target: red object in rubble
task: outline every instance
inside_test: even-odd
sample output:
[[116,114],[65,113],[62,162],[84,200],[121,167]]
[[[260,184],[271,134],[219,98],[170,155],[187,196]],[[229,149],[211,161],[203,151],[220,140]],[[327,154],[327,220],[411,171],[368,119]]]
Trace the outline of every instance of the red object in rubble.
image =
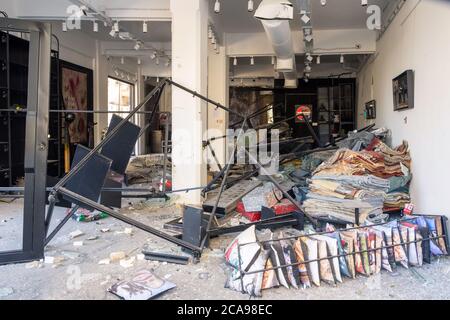
[[276,204],[272,209],[274,210],[276,215],[282,215],[291,213],[297,211],[298,209],[295,205],[291,203],[289,199],[282,199],[280,203]]
[[236,210],[237,212],[248,219],[252,222],[255,222],[260,220],[261,218],[261,212],[249,212],[245,211],[245,209],[244,205],[242,201],[240,201],[237,203]]

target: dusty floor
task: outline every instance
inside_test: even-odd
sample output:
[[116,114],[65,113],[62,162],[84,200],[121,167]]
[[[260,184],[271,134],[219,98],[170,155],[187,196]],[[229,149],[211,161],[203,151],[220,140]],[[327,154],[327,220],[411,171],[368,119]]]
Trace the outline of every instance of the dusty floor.
[[[130,256],[136,256],[146,246],[154,250],[163,248],[178,252],[179,248],[135,228],[132,234],[123,233],[124,229],[129,226],[112,218],[108,218],[95,222],[83,222],[69,221],[46,248],[46,256],[65,257],[59,265],[42,263],[38,266],[26,264],[0,266],[0,299],[118,299],[106,291],[108,287],[119,280],[128,279],[141,269],[153,269],[156,274],[176,284],[176,288],[161,296],[157,299],[249,299],[248,296],[224,288],[225,278],[224,263],[221,253],[233,236],[224,236],[211,242],[212,250],[206,250],[199,264],[190,264],[186,266],[138,260],[130,268],[125,268],[116,262],[108,265],[98,265],[99,261],[108,257],[111,252],[124,251]],[[346,280],[337,287],[323,286],[319,288],[301,290],[278,288],[263,292],[263,299],[273,300],[280,299],[450,299],[450,262],[448,258],[443,258],[430,265],[408,270],[400,268],[393,274],[384,272],[380,275],[369,278],[361,277],[355,280]],[[0,203],[0,251],[17,247],[17,241],[20,237],[22,200],[16,200],[10,204]],[[122,209],[128,215],[153,226],[162,227],[163,223],[179,216],[181,211],[175,206],[154,211]],[[59,209],[55,212],[54,224],[63,217],[65,210]],[[69,232],[80,230],[85,234],[74,239],[70,239]],[[77,247],[73,246],[73,241],[83,241],[83,246]],[[100,231],[109,227],[109,233]],[[94,240],[87,240],[92,237],[99,237]]]

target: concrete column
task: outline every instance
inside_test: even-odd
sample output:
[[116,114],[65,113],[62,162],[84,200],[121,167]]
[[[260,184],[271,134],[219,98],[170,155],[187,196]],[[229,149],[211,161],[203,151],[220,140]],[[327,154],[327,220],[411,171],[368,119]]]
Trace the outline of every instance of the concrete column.
[[[207,44],[208,0],[171,0],[172,24],[172,80],[204,95],[207,95]],[[206,182],[206,163],[203,158],[202,137],[207,125],[207,108],[206,103],[173,86],[172,91],[172,123],[173,127],[172,140],[173,144],[172,157],[173,165],[172,169],[173,189],[204,186]],[[201,198],[200,191],[193,191],[180,194],[182,198],[180,202],[188,204],[201,204]]]
[[[225,44],[219,47],[219,52],[215,52],[213,45],[209,45],[208,58],[208,97],[213,100],[227,106],[229,105],[229,85],[228,80],[229,60],[225,51]],[[226,135],[226,130],[228,127],[228,112],[211,105],[208,108],[208,138]],[[220,139],[212,142],[211,144],[214,150],[217,159],[223,167],[226,162],[226,139]],[[209,149],[207,149],[208,155],[208,161],[210,164],[212,171],[220,171]]]

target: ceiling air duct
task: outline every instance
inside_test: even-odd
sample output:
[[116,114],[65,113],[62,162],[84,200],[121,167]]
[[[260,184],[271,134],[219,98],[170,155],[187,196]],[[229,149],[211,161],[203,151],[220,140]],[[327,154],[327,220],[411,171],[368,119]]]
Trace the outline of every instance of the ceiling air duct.
[[292,32],[290,26],[289,21],[293,19],[293,6],[291,2],[284,0],[263,0],[259,6],[255,13],[255,17],[261,21],[277,58],[276,69],[277,72],[283,72],[285,79],[285,87],[297,87],[297,75],[294,48],[293,47]]

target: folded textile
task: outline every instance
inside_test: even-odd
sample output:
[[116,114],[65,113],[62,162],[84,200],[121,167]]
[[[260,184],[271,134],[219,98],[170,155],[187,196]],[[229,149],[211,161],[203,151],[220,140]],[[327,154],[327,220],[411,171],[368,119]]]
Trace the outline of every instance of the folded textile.
[[362,148],[365,148],[370,145],[372,141],[376,138],[375,134],[365,131],[361,131],[363,132],[349,132],[347,138],[335,144],[341,148],[346,148],[358,151]]

